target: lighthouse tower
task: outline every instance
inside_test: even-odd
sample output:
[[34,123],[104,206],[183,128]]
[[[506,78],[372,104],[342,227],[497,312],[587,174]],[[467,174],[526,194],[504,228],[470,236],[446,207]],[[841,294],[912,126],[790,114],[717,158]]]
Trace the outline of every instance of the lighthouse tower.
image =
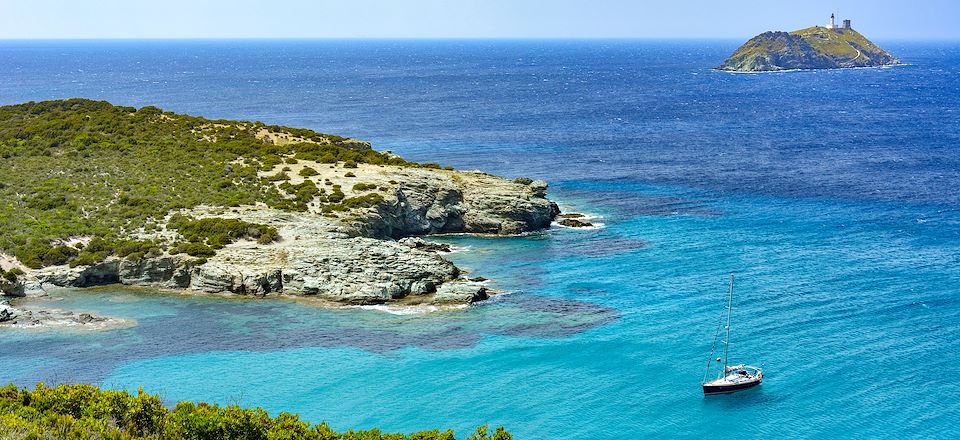
[[835,21],[835,14],[831,14],[830,21],[829,25],[827,26],[829,30],[830,29],[837,29],[837,27]]

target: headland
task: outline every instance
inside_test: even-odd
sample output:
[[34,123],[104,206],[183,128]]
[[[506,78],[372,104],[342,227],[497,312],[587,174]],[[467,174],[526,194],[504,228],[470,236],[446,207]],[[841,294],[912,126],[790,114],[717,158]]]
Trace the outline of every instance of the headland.
[[[81,98],[0,107],[0,151],[3,155],[0,206],[3,295],[36,296],[57,288],[120,284],[192,292],[262,296],[287,295],[308,296],[338,304],[465,304],[486,299],[489,293],[485,283],[471,280],[443,255],[450,248],[425,241],[419,237],[447,233],[514,235],[548,228],[560,209],[546,197],[547,182],[522,178],[510,180],[480,172],[408,162],[388,152],[377,152],[366,142],[300,129],[241,121],[214,120],[162,111],[156,107],[131,108]],[[8,323],[16,309],[9,305]]]

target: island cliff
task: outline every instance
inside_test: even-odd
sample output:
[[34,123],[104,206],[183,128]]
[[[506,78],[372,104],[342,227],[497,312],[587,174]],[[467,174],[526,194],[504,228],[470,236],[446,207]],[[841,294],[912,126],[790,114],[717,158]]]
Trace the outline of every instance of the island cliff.
[[837,27],[832,23],[826,27],[816,26],[791,32],[766,32],[751,39],[741,46],[717,69],[722,71],[747,72],[777,71],[803,69],[827,69],[861,67],[875,67],[899,64],[900,61],[872,42],[851,27],[849,20],[845,20],[843,27]]
[[345,304],[409,303],[464,304],[487,298],[485,285],[465,279],[463,272],[441,256],[449,247],[426,242],[418,236],[443,233],[517,234],[547,228],[560,211],[546,196],[547,182],[524,179],[509,180],[477,171],[458,171],[433,164],[410,163],[359,141],[297,129],[238,121],[213,121],[146,108],[138,109],[85,100],[67,100],[0,107],[0,153],[4,156],[0,211],[2,288],[5,295],[42,295],[51,288],[93,286],[113,283],[202,292],[253,295],[303,295]]

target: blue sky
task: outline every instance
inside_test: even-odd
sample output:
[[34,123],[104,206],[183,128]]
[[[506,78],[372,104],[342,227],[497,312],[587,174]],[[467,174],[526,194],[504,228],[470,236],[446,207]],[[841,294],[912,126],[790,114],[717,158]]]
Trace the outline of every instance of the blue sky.
[[831,12],[838,11],[843,18],[852,18],[854,27],[873,39],[927,39],[960,40],[960,0],[815,0],[793,1],[767,0],[659,0],[653,1],[605,0],[269,0],[0,0],[0,38],[437,38],[746,38],[767,30],[792,30],[826,22]]

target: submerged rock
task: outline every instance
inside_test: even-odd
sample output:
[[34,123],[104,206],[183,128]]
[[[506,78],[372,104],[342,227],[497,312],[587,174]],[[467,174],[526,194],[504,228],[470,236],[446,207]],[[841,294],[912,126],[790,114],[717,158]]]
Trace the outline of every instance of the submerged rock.
[[46,328],[62,328],[66,327],[82,329],[99,329],[119,327],[130,325],[130,321],[120,319],[96,316],[88,313],[77,314],[72,311],[56,309],[46,309],[40,310],[21,308],[13,305],[8,301],[0,300],[0,327],[25,328],[31,329]]
[[399,243],[412,248],[432,252],[443,252],[447,253],[452,251],[451,245],[444,243],[435,243],[426,241],[418,237],[408,237],[398,241]]
[[579,228],[591,227],[594,226],[592,223],[585,221],[578,220],[571,218],[567,218],[559,221],[558,220],[558,224],[568,227]]

